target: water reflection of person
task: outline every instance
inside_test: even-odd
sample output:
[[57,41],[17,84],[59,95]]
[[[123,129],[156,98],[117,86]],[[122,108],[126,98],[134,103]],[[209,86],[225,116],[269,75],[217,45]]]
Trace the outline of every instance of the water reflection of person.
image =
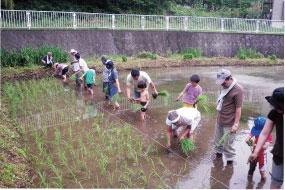
[[249,158],[250,162],[256,159],[260,150],[261,150],[266,140],[272,131],[274,126],[276,127],[276,139],[275,144],[271,152],[273,155],[272,169],[271,180],[271,184],[270,188],[273,189],[281,188],[283,183],[284,173],[283,164],[284,166],[284,157],[283,153],[284,145],[284,119],[284,87],[274,89],[272,96],[267,96],[266,99],[274,108],[269,113],[267,117],[265,125],[260,135],[259,134],[259,139],[254,152]]
[[[255,183],[252,178],[253,177],[248,177],[248,179],[246,189],[253,189],[255,184]],[[266,182],[267,181],[261,178],[260,182],[257,184],[256,189],[263,189],[263,187]]]
[[[215,178],[214,179],[213,186],[212,188],[215,189],[225,189],[230,187],[230,181],[234,172],[234,168],[232,164],[228,164],[225,166],[224,167],[223,161],[221,157],[217,157],[217,158],[213,160],[213,165],[211,169],[211,177]],[[215,181],[215,179],[217,180],[219,181]],[[223,183],[220,183],[221,182]]]

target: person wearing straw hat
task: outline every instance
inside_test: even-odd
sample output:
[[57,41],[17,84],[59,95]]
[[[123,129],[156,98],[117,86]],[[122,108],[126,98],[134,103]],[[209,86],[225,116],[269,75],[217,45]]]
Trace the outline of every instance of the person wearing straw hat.
[[[232,164],[235,156],[235,152],[234,143],[236,132],[238,128],[239,122],[241,116],[241,112],[243,101],[243,89],[232,76],[231,72],[225,69],[221,69],[217,74],[216,84],[222,85],[221,91],[217,101],[218,105],[217,106],[218,114],[216,123],[215,128],[215,139],[214,141],[216,146],[215,150],[217,158],[221,158],[224,155],[227,161],[227,164]],[[225,137],[226,138],[222,143],[218,143],[226,133],[230,134]]]
[[257,159],[259,151],[261,150],[264,144],[268,138],[274,127],[276,127],[276,140],[273,148],[271,152],[273,155],[272,169],[271,180],[271,184],[270,189],[277,189],[282,187],[284,176],[284,141],[284,87],[281,87],[274,90],[272,96],[265,97],[269,104],[273,106],[273,109],[269,113],[267,117],[265,125],[259,136],[259,140],[253,153],[249,158],[249,162]]
[[178,138],[178,134],[177,130],[181,127],[185,126],[184,133],[180,136],[179,141],[180,141],[185,138],[190,138],[193,142],[193,135],[195,131],[195,130],[199,123],[201,119],[201,115],[199,111],[194,108],[188,108],[184,107],[176,110],[172,110],[168,112],[168,115],[166,119],[167,131],[168,140],[167,145],[168,150],[171,146],[171,142],[172,134],[174,138]]
[[[256,167],[257,163],[259,164],[259,168],[261,176],[261,177],[264,181],[266,178],[266,174],[265,172],[267,164],[267,149],[272,141],[272,134],[270,134],[262,148],[259,152],[258,155],[257,159],[250,162],[250,167],[248,172],[248,176],[251,177],[252,177]],[[258,139],[261,132],[264,127],[266,120],[266,118],[262,117],[257,117],[254,121],[254,125],[251,130],[250,134],[245,140],[248,145],[251,146],[251,142],[250,144],[252,137],[254,140],[253,149],[253,153],[254,151],[258,142]]]

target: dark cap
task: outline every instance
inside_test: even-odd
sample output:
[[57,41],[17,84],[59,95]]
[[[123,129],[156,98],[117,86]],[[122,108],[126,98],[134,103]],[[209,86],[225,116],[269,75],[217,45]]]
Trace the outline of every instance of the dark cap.
[[106,64],[106,66],[108,69],[113,67],[114,63],[112,61],[108,61]]
[[273,92],[272,96],[268,96],[264,98],[273,106],[277,109],[279,109],[283,111],[284,111],[284,87],[280,87],[280,88],[275,89]]

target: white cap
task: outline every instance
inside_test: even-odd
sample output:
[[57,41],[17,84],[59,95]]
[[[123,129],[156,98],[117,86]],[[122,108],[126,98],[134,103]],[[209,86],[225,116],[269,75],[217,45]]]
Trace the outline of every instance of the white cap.
[[71,48],[70,53],[76,53],[78,52],[74,49],[72,49]]

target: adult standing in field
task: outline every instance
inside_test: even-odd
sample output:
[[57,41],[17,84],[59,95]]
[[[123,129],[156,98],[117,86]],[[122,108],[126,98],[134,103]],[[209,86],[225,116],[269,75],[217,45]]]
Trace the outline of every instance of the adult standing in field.
[[[75,74],[75,75],[76,79],[76,86],[81,86],[80,73],[77,72],[81,69],[80,68],[79,63],[75,56],[76,53],[77,55],[77,51],[75,49],[71,49],[70,54],[72,55],[73,59],[73,61],[71,62],[73,73],[71,74]],[[78,73],[76,74],[74,73]]]
[[52,67],[54,63],[54,60],[52,56],[52,53],[51,52],[47,52],[49,53],[41,59],[41,62],[47,67],[53,68]]
[[276,140],[273,148],[271,152],[273,155],[272,169],[271,180],[271,184],[270,189],[278,189],[282,187],[284,176],[284,168],[283,170],[284,162],[284,106],[284,87],[274,89],[272,96],[265,97],[268,102],[273,106],[273,109],[269,112],[266,120],[265,125],[259,136],[257,144],[253,153],[249,158],[249,162],[257,159],[259,151],[260,151],[271,133],[274,127],[276,127]]
[[107,69],[109,70],[108,81],[108,96],[109,100],[113,103],[114,109],[119,109],[120,107],[118,102],[115,98],[117,94],[118,97],[118,93],[120,94],[121,92],[120,85],[119,83],[117,70],[114,67],[114,65],[112,61],[108,61],[106,64]]
[[171,144],[171,139],[173,135],[174,138],[178,138],[177,128],[185,126],[185,128],[183,133],[179,139],[179,141],[180,141],[185,138],[190,138],[193,142],[193,135],[195,131],[195,130],[199,123],[201,119],[201,115],[199,111],[194,108],[188,108],[184,107],[176,110],[169,111],[166,120],[167,129],[167,133],[168,139],[167,148],[170,148]]
[[[223,69],[217,73],[216,83],[222,86],[220,94],[217,101],[218,105],[217,106],[218,113],[217,120],[215,128],[215,134],[216,156],[220,158],[224,154],[228,164],[232,164],[235,156],[234,142],[240,119],[243,100],[243,89],[232,76],[231,71]],[[223,137],[225,133],[229,133],[223,143],[219,145],[219,140]]]
[[108,77],[109,75],[109,71],[106,66],[106,63],[110,61],[106,55],[103,55],[101,58],[102,63],[104,68],[103,71],[102,77],[103,87],[103,91],[105,94],[105,98],[108,99],[108,85],[109,81]]
[[57,74],[61,75],[63,79],[62,83],[63,82],[66,82],[66,73],[67,73],[69,69],[68,65],[64,64],[55,63],[54,66],[54,70],[55,70],[53,74],[51,75],[54,76]]
[[193,75],[192,75],[190,79],[190,83],[187,84],[184,89],[179,95],[176,100],[177,101],[179,101],[181,97],[185,94],[187,94],[186,95],[183,100],[183,103],[184,107],[192,107],[197,109],[197,108],[196,104],[198,103],[197,98],[197,97],[202,95],[202,89],[198,83],[200,82],[200,78],[199,75],[195,74]]
[[152,83],[151,79],[147,73],[143,71],[140,71],[136,69],[132,69],[131,73],[127,76],[126,84],[126,88],[127,98],[129,102],[131,100],[130,96],[131,92],[131,86],[135,87],[134,88],[134,98],[136,99],[140,98],[140,90],[138,87],[138,83],[139,81],[143,81],[145,82],[147,86],[146,90],[148,90],[148,88],[150,85],[156,95],[158,95],[158,93],[153,82]]
[[[87,64],[83,58],[82,59],[79,53],[77,53],[76,52],[75,57],[79,64],[80,70],[79,70],[73,74],[76,74],[74,75],[81,73],[85,74],[89,69],[87,65]],[[87,88],[87,84],[85,83],[85,79],[83,79],[83,83],[85,87],[86,88]]]

